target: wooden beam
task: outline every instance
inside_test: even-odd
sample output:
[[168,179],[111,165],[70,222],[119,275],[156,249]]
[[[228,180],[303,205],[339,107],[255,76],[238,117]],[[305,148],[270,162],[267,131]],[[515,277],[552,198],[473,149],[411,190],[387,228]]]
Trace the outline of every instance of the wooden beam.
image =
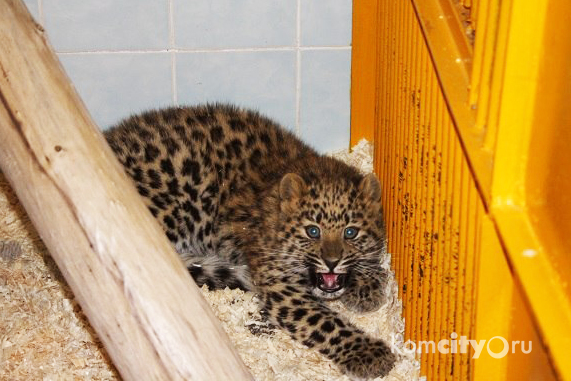
[[13,187],[92,325],[103,342],[121,375],[125,380],[215,380],[243,380],[252,379],[216,319],[156,221],[151,215],[90,117],[47,42],[41,27],[36,25],[20,0],[3,0],[0,15],[0,167]]

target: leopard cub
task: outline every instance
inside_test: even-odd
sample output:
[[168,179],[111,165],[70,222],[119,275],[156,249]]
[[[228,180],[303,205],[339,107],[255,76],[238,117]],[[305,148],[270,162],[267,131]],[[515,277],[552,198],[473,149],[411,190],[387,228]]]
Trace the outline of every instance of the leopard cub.
[[168,108],[130,117],[105,133],[107,140],[151,212],[156,217],[197,283],[211,288],[236,287],[257,292],[272,322],[288,332],[295,339],[333,360],[343,372],[361,378],[384,376],[393,368],[396,357],[384,341],[370,337],[327,306],[328,300],[339,299],[350,308],[359,311],[371,311],[379,308],[384,301],[382,292],[385,275],[380,265],[380,256],[384,249],[385,233],[382,217],[380,184],[374,175],[362,175],[351,167],[335,159],[321,155],[273,121],[255,112],[227,105],[216,104],[193,107]]

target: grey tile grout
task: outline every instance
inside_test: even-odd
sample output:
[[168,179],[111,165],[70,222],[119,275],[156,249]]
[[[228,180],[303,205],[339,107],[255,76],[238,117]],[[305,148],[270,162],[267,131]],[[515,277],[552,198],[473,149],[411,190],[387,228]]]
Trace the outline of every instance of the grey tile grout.
[[301,43],[301,0],[297,0],[296,3],[297,8],[296,12],[296,46],[295,51],[296,51],[295,86],[295,103],[296,101],[295,112],[296,112],[295,119],[296,135],[301,136],[300,118],[301,114],[301,49],[300,51]]
[[332,50],[350,50],[352,46],[348,45],[349,46],[301,46],[265,47],[240,48],[200,49],[173,48],[161,49],[149,49],[145,50],[137,49],[131,50],[127,49],[123,50],[93,50],[61,51],[57,51],[58,54],[66,55],[79,54],[122,54],[131,53],[135,54],[152,53],[216,53],[239,52],[263,52],[286,51],[309,51]]
[[178,105],[178,88],[176,80],[177,78],[176,54],[172,53],[171,56],[171,77],[172,95],[172,99],[174,106]]
[[177,70],[176,62],[175,41],[174,16],[174,5],[173,0],[167,0],[168,10],[168,17],[169,39],[169,44],[171,51],[171,82],[172,100],[174,105],[178,105],[177,82],[176,83],[177,74],[176,70]]

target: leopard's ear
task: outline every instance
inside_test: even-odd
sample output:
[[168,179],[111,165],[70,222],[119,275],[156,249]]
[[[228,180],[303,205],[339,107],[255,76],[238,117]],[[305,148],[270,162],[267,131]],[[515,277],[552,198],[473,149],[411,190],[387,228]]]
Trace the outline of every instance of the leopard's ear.
[[294,173],[289,173],[284,175],[280,183],[279,189],[280,203],[282,211],[286,212],[290,211],[295,204],[297,200],[301,198],[306,192],[307,186],[304,180],[298,175]]
[[363,200],[367,202],[374,202],[376,203],[381,201],[381,185],[375,174],[371,173],[363,178],[359,184],[359,188],[360,194]]

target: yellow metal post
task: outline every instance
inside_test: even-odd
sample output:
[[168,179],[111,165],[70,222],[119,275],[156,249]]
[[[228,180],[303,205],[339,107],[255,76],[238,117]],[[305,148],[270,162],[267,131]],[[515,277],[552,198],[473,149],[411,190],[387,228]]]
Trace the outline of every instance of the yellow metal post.
[[[376,33],[355,33],[353,57],[363,57],[360,48],[374,46],[375,58],[368,58],[369,66],[354,65],[353,80],[375,77],[374,86],[365,91],[353,85],[353,122],[373,117],[371,133],[360,124],[352,123],[352,136],[375,136],[375,168],[382,181],[389,244],[403,302],[407,339],[418,341],[448,339],[454,334],[485,341],[499,335],[510,341],[533,341],[533,353],[516,352],[497,359],[485,352],[476,360],[474,350],[466,354],[422,354],[420,372],[433,380],[454,380],[571,379],[571,255],[571,243],[567,236],[571,230],[571,155],[567,154],[571,145],[571,69],[571,2],[564,0],[475,0],[458,2],[451,0],[376,0],[376,13],[363,11],[365,2],[355,2],[355,23],[366,16],[366,29]],[[366,117],[360,119],[356,112],[365,112]],[[364,43],[362,38],[375,38]]]

